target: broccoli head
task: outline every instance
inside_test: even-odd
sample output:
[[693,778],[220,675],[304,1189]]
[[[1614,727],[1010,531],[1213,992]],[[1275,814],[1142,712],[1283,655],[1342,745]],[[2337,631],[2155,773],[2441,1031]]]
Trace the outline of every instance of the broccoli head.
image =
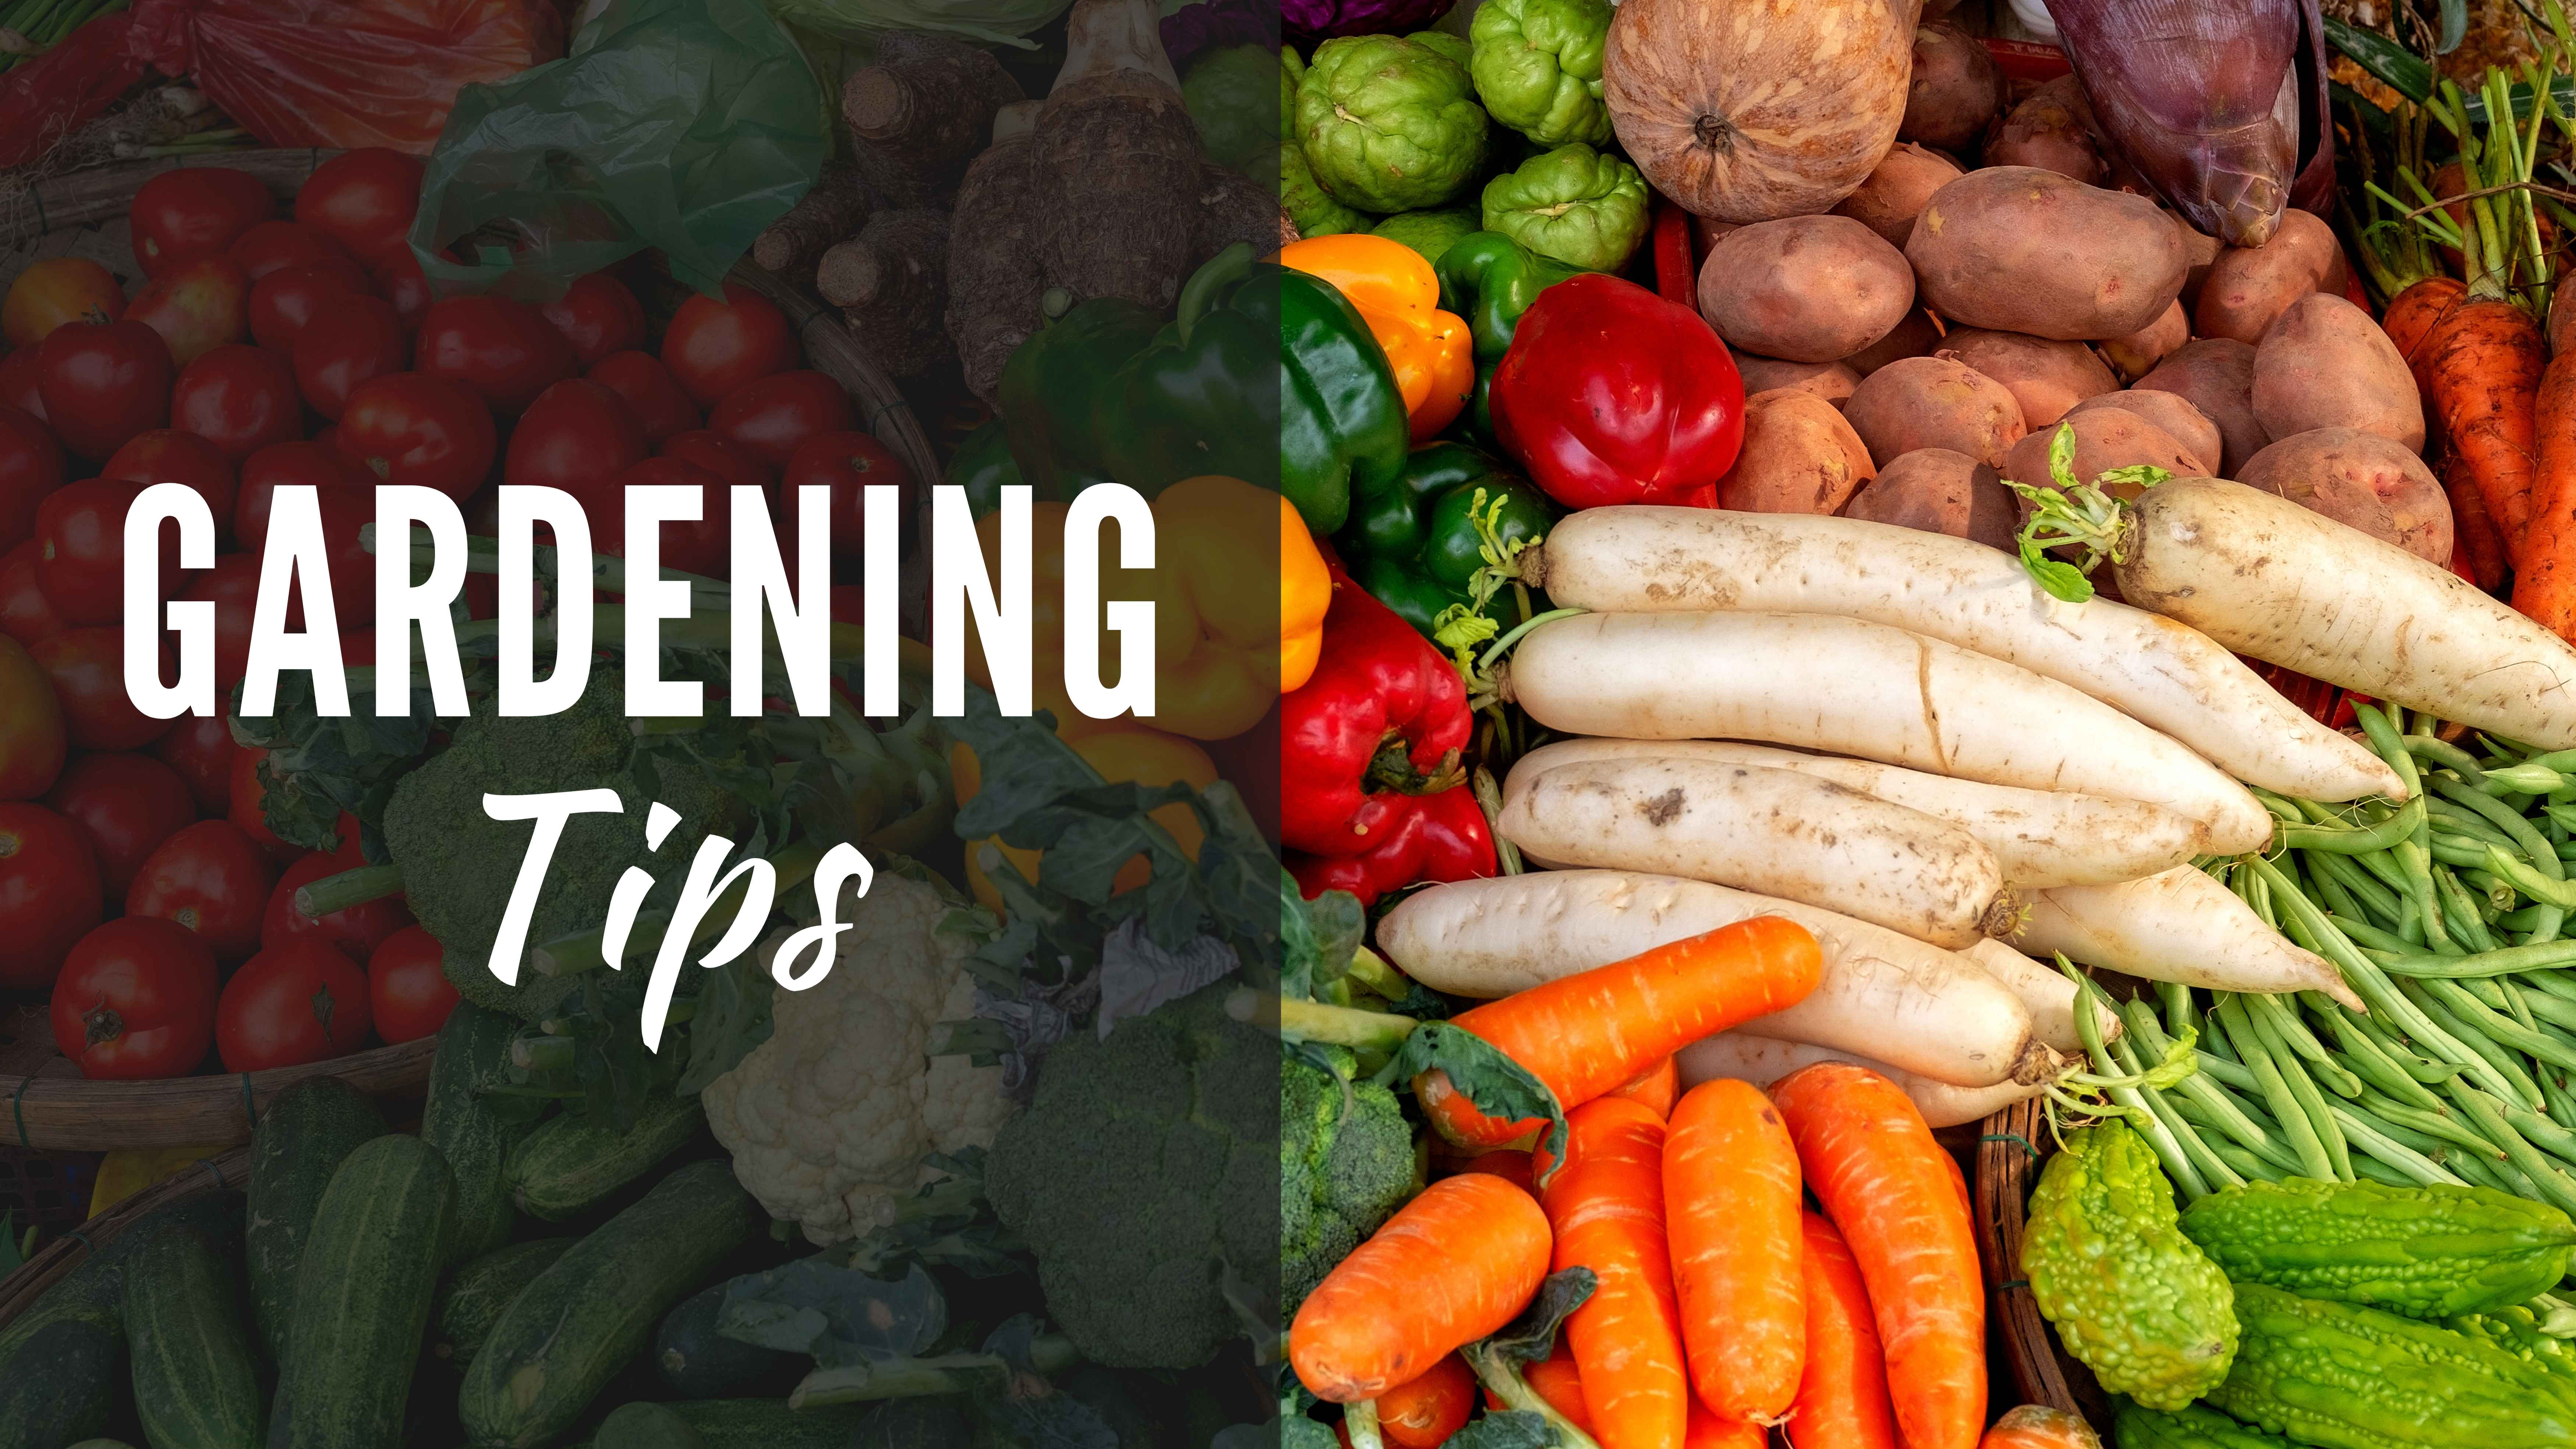
[[1030,1106],[1003,1125],[986,1160],[986,1192],[998,1216],[1034,1253],[1051,1315],[1087,1359],[1116,1368],[1188,1369],[1205,1362],[1278,1296],[1280,1051],[1273,1033],[1228,1016],[1223,1003],[1235,984],[1222,981],[1146,1015],[1119,1021],[1105,1040],[1079,1032],[1046,1054]]
[[[727,833],[741,816],[739,805],[702,771],[661,758],[649,795],[632,773],[636,737],[624,714],[622,671],[600,665],[576,705],[553,716],[500,717],[487,698],[454,732],[450,745],[396,784],[384,813],[384,836],[415,917],[445,949],[444,972],[462,995],[480,1005],[534,1021],[552,1012],[579,984],[579,977],[546,977],[523,971],[517,986],[503,986],[486,965],[533,830],[529,822],[492,820],[482,808],[485,793],[525,794],[607,787],[619,791],[625,810],[573,815],[552,858],[525,943],[531,947],[603,925],[614,884],[628,866],[641,864],[664,880],[653,900],[666,905],[700,840],[710,833]],[[679,813],[683,822],[655,853],[644,845],[645,812],[656,799]]]
[[1280,1253],[1284,1315],[1291,1315],[1324,1276],[1422,1187],[1411,1129],[1390,1089],[1351,1080],[1357,1063],[1347,1048],[1318,1047],[1336,1066],[1333,1073],[1292,1057],[1284,1062],[1280,1082]]

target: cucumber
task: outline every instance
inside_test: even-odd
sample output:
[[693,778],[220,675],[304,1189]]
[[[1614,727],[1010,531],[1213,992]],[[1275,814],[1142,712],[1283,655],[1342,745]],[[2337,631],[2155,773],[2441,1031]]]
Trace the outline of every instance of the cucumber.
[[618,1449],[707,1449],[706,1441],[686,1419],[662,1404],[639,1401],[626,1404],[609,1414],[600,1426],[594,1443],[613,1445]]
[[200,1230],[182,1226],[163,1229],[135,1256],[125,1277],[123,1308],[135,1403],[147,1439],[155,1449],[259,1449],[263,1428],[257,1369],[242,1308],[235,1267]]
[[443,1235],[455,1203],[452,1176],[435,1148],[415,1137],[389,1134],[367,1142],[348,1155],[323,1195],[298,1267],[287,1353],[280,1371],[269,1449],[345,1449],[394,1444],[400,1439],[406,1403],[443,1253]]
[[374,1100],[335,1078],[320,1077],[292,1085],[272,1100],[255,1128],[249,1180],[249,1215],[245,1253],[255,1337],[271,1363],[283,1365],[296,1290],[297,1268],[317,1210],[336,1171],[356,1148],[388,1131]]
[[522,1290],[578,1240],[568,1237],[535,1239],[503,1247],[453,1270],[433,1307],[434,1351],[461,1370],[468,1365],[501,1315]]
[[772,1388],[783,1390],[809,1361],[805,1357],[723,1336],[716,1325],[729,1281],[713,1284],[683,1301],[663,1318],[653,1343],[654,1362],[663,1382],[685,1399],[707,1400],[722,1397],[755,1395]]
[[705,1117],[698,1098],[669,1097],[646,1103],[631,1130],[621,1133],[568,1114],[549,1119],[509,1151],[506,1174],[518,1208],[549,1222],[573,1218],[596,1206],[619,1189],[645,1176],[696,1135]]
[[[953,1432],[951,1436],[881,1441],[864,1437],[862,1430],[892,1405],[845,1404],[798,1410],[789,1408],[783,1399],[750,1398],[672,1402],[660,1405],[695,1430],[706,1449],[853,1449],[854,1441],[862,1449],[949,1449],[969,1442],[967,1420],[953,1399],[894,1401],[936,1406],[936,1412],[917,1416]],[[608,1434],[605,1421],[599,1434],[585,1449],[625,1449]]]
[[515,1018],[460,1000],[439,1033],[421,1121],[421,1137],[439,1150],[456,1182],[457,1206],[449,1244],[451,1265],[480,1258],[508,1242],[517,1219],[504,1171],[509,1152],[530,1131],[528,1123],[509,1120],[477,1091],[503,1079],[511,1042],[523,1024]]
[[564,1254],[511,1302],[468,1368],[459,1396],[459,1417],[473,1442],[498,1449],[537,1449],[572,1427],[601,1388],[646,1347],[658,1317],[700,1285],[753,1232],[761,1214],[722,1161],[702,1159],[679,1168]]

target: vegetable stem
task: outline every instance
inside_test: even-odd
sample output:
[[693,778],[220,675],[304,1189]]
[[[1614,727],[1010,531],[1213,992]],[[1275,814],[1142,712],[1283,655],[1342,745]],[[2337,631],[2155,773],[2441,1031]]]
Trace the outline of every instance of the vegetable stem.
[[334,913],[373,901],[401,894],[405,886],[399,866],[388,864],[379,866],[363,866],[310,882],[298,888],[294,898],[295,908],[308,919],[317,921]]

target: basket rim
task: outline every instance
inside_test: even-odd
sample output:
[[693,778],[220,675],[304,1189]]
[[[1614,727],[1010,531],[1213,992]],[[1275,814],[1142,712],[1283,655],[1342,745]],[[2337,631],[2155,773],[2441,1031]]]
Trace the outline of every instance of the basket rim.
[[249,1179],[250,1149],[238,1145],[199,1160],[197,1164],[142,1189],[47,1244],[15,1272],[0,1280],[0,1331],[4,1329],[94,1252],[123,1234],[145,1214],[169,1202],[208,1192],[243,1188]]
[[79,1077],[0,1075],[0,1099],[8,1105],[0,1120],[0,1145],[44,1151],[89,1151],[207,1145],[227,1146],[249,1141],[258,1110],[285,1088],[319,1077],[337,1077],[374,1097],[399,1093],[426,1083],[436,1042],[434,1035],[305,1064],[256,1072],[208,1074],[140,1081],[95,1081]]
[[2020,1270],[2027,1201],[2045,1162],[2058,1149],[2043,1099],[2033,1098],[2007,1106],[1979,1122],[1973,1202],[1979,1253],[1988,1288],[1990,1319],[1998,1331],[2021,1403],[2051,1406],[2074,1414],[2108,1436],[2109,1403],[2088,1371],[2065,1355]]

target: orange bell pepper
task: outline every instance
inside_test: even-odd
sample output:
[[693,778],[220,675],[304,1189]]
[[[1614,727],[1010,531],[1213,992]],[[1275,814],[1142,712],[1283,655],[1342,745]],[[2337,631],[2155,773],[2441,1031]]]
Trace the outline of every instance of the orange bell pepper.
[[1474,389],[1475,377],[1469,328],[1460,316],[1438,309],[1439,285],[1433,266],[1409,246],[1364,232],[1312,237],[1284,247],[1275,258],[1280,264],[1327,281],[1357,308],[1390,361],[1404,401],[1412,440],[1419,445],[1442,432],[1463,410]]
[[[1103,727],[1072,740],[1072,747],[1109,782],[1156,786],[1184,782],[1201,789],[1215,782],[1219,774],[1209,755],[1194,742],[1128,722],[1105,722]],[[1037,880],[1044,851],[1012,847],[995,836],[968,843],[965,854],[968,883],[977,901],[998,912],[1005,910],[1003,899],[980,864],[981,845],[991,843],[1029,881]],[[1184,853],[1195,862],[1204,832],[1195,811],[1185,803],[1173,803],[1149,811],[1149,817],[1170,832]],[[950,762],[959,804],[964,805],[980,790],[980,764],[972,750],[960,742],[951,746]],[[1124,892],[1146,885],[1152,874],[1149,861],[1141,855],[1128,860],[1114,877],[1113,892]]]
[[1324,622],[1331,602],[1332,582],[1320,551],[1296,507],[1284,496],[1280,499],[1281,541],[1279,630],[1281,645],[1279,664],[1281,693],[1291,692],[1309,680],[1319,662]]

